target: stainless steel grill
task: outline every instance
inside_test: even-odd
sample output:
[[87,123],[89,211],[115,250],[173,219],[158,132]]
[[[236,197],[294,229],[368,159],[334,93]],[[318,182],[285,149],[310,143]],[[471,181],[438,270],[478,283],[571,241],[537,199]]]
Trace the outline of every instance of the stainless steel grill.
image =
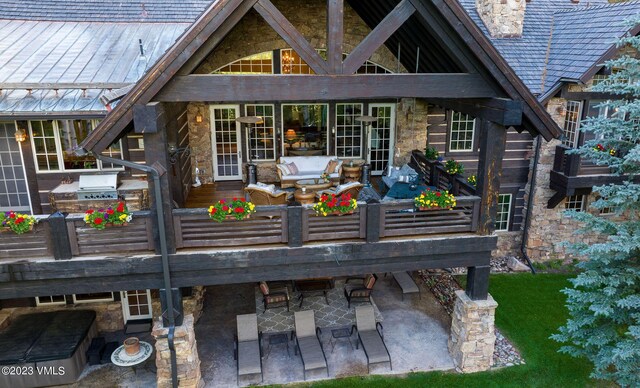
[[117,173],[115,174],[89,175],[83,175],[79,177],[79,184],[77,194],[78,200],[102,200],[111,199],[118,200],[117,187]]

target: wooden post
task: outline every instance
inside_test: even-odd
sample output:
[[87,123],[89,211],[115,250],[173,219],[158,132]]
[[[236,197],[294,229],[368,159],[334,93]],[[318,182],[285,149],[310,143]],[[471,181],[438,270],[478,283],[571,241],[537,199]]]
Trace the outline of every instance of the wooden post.
[[506,128],[498,124],[485,120],[481,120],[480,149],[476,193],[481,199],[478,233],[487,235],[492,234],[495,228],[495,222],[500,185],[502,162],[506,145]]
[[380,238],[380,218],[381,206],[379,201],[374,199],[367,201],[366,212],[367,210],[366,237],[366,241],[369,243],[379,242]]
[[466,294],[473,300],[486,300],[488,295],[488,291],[490,268],[489,264],[482,266],[467,267],[467,277]]
[[293,248],[294,247],[301,247],[303,244],[303,237],[302,232],[303,226],[302,222],[303,212],[303,208],[300,203],[295,202],[287,207],[287,216],[288,238],[288,246]]
[[[162,103],[153,102],[145,105],[138,105],[134,106],[134,124],[136,131],[144,133],[145,157],[146,163],[149,167],[157,163],[167,171],[169,170],[169,156],[167,146],[167,133],[166,129],[168,119],[165,107]],[[173,204],[173,198],[169,174],[165,173],[160,178],[161,193],[164,212],[164,219],[166,234],[167,249],[170,254],[175,253],[176,249],[174,225],[172,212]],[[155,195],[154,182],[151,176],[148,176],[149,186],[150,203],[152,211],[151,219],[153,223],[153,227],[154,245],[156,249],[156,253],[159,253],[160,246],[155,203]]]
[[577,176],[581,162],[581,158],[579,154],[565,154],[565,158],[564,173],[567,176]]
[[439,180],[440,172],[438,168],[439,164],[439,162],[433,162],[435,163],[429,165],[430,167],[430,179],[429,184],[432,186],[438,187],[439,185]]
[[58,211],[48,217],[49,231],[49,236],[51,243],[55,260],[67,260],[72,258],[72,251],[67,228],[66,221],[66,216]]

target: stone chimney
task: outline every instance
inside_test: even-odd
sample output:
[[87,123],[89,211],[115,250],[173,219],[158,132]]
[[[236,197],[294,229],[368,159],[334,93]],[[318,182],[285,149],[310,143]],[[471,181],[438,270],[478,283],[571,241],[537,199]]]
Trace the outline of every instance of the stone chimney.
[[521,37],[523,28],[526,4],[526,0],[476,0],[476,7],[477,11],[492,37],[497,38],[508,38]]

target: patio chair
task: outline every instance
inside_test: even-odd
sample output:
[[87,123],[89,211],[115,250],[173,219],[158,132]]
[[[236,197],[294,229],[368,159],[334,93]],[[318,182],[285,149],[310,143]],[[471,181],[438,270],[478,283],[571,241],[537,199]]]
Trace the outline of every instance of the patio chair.
[[292,193],[282,190],[269,191],[263,188],[257,187],[245,187],[244,190],[249,196],[248,200],[257,205],[272,205],[287,204],[288,200]]
[[367,363],[368,373],[370,364],[384,363],[388,362],[392,371],[392,363],[390,355],[385,343],[384,344],[383,328],[382,324],[376,321],[373,306],[369,305],[356,306],[355,312],[356,316],[356,327],[358,335],[358,340],[355,347],[358,348],[358,343],[362,344],[363,349],[367,358]]
[[373,274],[369,274],[364,277],[350,277],[345,281],[344,294],[348,302],[348,308],[350,308],[351,303],[357,301],[364,301],[370,303],[371,299],[370,299],[373,288],[377,280],[377,275]]
[[304,379],[306,380],[306,372],[310,370],[321,369],[325,368],[329,377],[328,365],[321,341],[320,342],[321,329],[315,326],[315,316],[313,310],[304,310],[306,311],[294,312],[296,347],[295,353],[300,353],[303,364]]
[[290,299],[287,287],[275,288],[270,288],[266,282],[260,282],[259,286],[260,290],[263,295],[264,313],[268,308],[283,307],[286,305],[288,312],[290,307],[289,303]]
[[335,188],[324,190],[317,192],[316,196],[319,198],[323,194],[328,194],[326,195],[335,194],[336,196],[340,196],[344,194],[350,194],[351,198],[358,199],[358,196],[364,185],[358,182],[351,182],[341,185],[335,187]]
[[261,381],[263,381],[262,362],[262,357],[261,334],[258,332],[257,317],[256,313],[251,314],[237,315],[237,333],[234,337],[234,358],[237,363],[237,379],[239,386],[240,376],[255,374],[259,373],[261,376]]

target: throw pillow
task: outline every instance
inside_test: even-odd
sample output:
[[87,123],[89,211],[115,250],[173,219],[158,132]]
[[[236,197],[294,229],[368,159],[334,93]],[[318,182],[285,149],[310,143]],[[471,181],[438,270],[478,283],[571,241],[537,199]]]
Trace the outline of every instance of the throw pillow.
[[299,169],[298,168],[294,162],[291,162],[287,164],[292,175],[296,175],[299,173]]
[[292,173],[289,167],[289,164],[285,163],[281,163],[283,164],[277,164],[276,166],[281,173],[282,177],[283,176],[291,175]]
[[336,168],[338,165],[338,161],[335,159],[333,159],[329,161],[324,171],[325,173],[330,174],[335,173]]
[[269,288],[266,282],[260,282],[259,286],[261,291],[263,295],[269,295]]

